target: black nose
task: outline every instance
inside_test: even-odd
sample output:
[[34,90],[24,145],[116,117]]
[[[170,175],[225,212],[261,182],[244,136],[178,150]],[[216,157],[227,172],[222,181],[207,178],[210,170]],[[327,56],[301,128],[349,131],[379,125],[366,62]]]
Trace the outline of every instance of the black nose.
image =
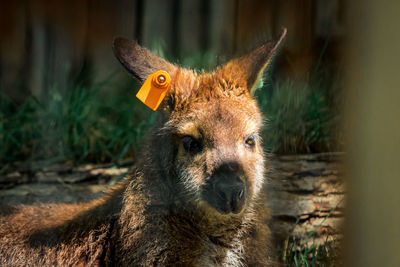
[[232,212],[233,213],[238,213],[242,210],[244,203],[244,194],[245,188],[243,182],[236,176],[224,176],[219,178],[215,184],[215,192],[217,200],[222,211],[226,213]]
[[246,195],[246,188],[244,183],[240,177],[240,172],[238,164],[234,163],[228,163],[222,165],[215,170],[206,187],[204,193],[209,203],[222,213],[238,213],[242,210],[245,203]]

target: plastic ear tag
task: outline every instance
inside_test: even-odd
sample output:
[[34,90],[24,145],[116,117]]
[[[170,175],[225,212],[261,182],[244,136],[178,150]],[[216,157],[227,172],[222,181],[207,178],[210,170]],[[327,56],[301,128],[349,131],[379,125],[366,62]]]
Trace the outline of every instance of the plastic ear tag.
[[150,75],[143,84],[136,96],[140,100],[146,105],[155,111],[159,106],[164,98],[167,92],[170,87],[171,79],[169,74],[165,71],[160,70]]

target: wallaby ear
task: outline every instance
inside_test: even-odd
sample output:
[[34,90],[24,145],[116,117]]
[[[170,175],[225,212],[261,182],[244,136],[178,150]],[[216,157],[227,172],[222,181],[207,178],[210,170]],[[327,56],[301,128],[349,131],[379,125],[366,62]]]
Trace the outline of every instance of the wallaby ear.
[[131,73],[142,83],[146,80],[149,75],[159,70],[167,71],[170,74],[171,78],[177,69],[176,66],[157,56],[152,53],[147,49],[134,42],[121,37],[119,37],[114,39],[113,44],[113,49],[114,53],[117,58],[127,70]]
[[282,42],[286,35],[287,30],[283,29],[282,33],[281,33],[279,38],[275,41],[271,41],[264,44],[255,49],[249,53],[241,57],[232,60],[227,63],[217,70],[217,72],[222,72],[223,76],[227,79],[233,83],[238,83],[242,86],[246,86],[251,93],[262,73],[268,65],[272,57],[275,53]]

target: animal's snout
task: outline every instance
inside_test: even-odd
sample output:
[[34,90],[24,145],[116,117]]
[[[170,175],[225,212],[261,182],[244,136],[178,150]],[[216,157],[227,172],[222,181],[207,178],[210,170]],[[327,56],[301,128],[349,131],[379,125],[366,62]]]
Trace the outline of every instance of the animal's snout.
[[208,202],[218,210],[222,213],[227,214],[231,212],[236,214],[241,212],[244,206],[246,199],[246,189],[245,184],[241,178],[240,175],[239,165],[236,163],[228,163],[222,165],[214,171],[213,175],[210,178],[208,186],[206,188],[206,194]]
[[217,196],[219,203],[220,201],[221,208],[224,212],[229,213],[230,211],[234,213],[239,213],[243,207],[244,201],[244,191],[245,189],[244,184],[241,180],[234,176],[228,177],[219,178],[215,185],[215,192]]

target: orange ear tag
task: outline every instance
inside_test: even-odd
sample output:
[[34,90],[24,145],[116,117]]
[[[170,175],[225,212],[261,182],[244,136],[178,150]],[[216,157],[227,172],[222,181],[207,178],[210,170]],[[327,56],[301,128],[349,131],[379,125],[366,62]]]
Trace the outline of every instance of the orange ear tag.
[[150,75],[143,84],[136,96],[140,100],[146,105],[155,111],[159,106],[164,98],[167,92],[170,87],[171,79],[168,73],[165,71],[160,70]]

